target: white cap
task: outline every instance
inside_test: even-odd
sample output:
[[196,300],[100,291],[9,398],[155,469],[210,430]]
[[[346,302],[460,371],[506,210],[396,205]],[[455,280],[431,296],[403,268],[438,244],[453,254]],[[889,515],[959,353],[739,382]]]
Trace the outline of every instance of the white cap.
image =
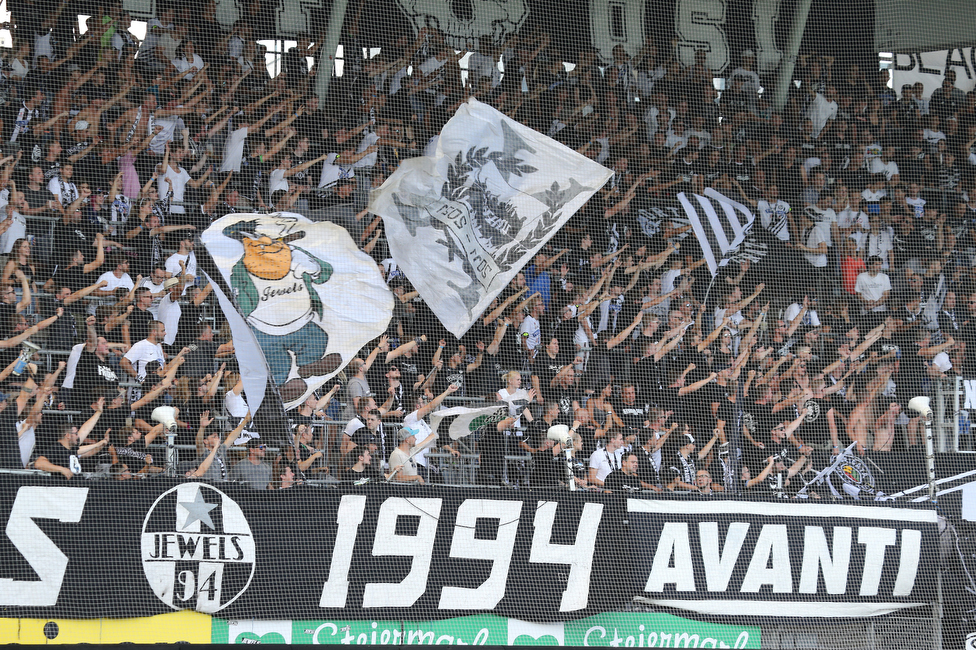
[[741,53],[741,58],[755,58],[755,54],[753,50],[749,49],[745,50]]

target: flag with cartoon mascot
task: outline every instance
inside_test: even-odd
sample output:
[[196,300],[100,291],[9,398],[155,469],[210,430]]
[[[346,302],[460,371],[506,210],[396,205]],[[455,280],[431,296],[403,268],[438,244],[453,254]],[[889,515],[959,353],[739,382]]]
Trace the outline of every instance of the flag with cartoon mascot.
[[246,397],[252,413],[256,412],[264,398],[268,377],[277,389],[286,409],[295,407],[346,365],[368,341],[386,332],[395,302],[373,259],[359,249],[344,228],[328,222],[313,222],[296,213],[266,214],[230,214],[216,221],[200,236],[223,281],[214,283],[215,292],[232,329],[237,358],[242,372]]

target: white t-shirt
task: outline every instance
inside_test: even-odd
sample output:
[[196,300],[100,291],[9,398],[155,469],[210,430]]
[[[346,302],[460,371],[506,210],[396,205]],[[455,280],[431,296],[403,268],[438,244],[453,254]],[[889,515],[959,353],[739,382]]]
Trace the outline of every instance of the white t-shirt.
[[[166,171],[162,178],[157,180],[158,190],[161,197],[165,196],[170,185],[166,183],[166,179],[171,180],[173,195],[171,201],[179,204],[184,201],[185,190],[187,183],[191,180],[191,176],[184,168],[180,167],[175,172],[170,166]],[[185,207],[181,205],[170,204],[170,212],[176,214],[181,214],[185,213]]]
[[926,203],[925,199],[921,197],[914,198],[910,197],[906,197],[905,202],[912,210],[915,218],[920,219],[924,217],[924,207]]
[[175,253],[167,258],[165,264],[165,270],[175,277],[181,275],[181,270],[179,262],[184,262],[186,267],[186,273],[196,278],[196,260],[195,255],[192,251],[186,255]]
[[[794,319],[798,316],[802,307],[799,303],[792,303],[786,310],[783,315],[783,320],[787,323],[792,323]],[[814,310],[808,309],[804,316],[802,323],[803,325],[817,327],[821,325],[817,312]]]
[[[857,276],[855,288],[855,292],[861,296],[866,300],[872,301],[879,300],[883,295],[885,291],[891,291],[891,285],[887,274],[879,272],[876,277],[872,278],[868,272],[862,272]],[[885,311],[887,306],[881,305],[871,310],[874,311]]]
[[165,356],[160,344],[154,344],[147,339],[144,339],[135,343],[124,356],[130,362],[137,373],[137,378],[140,382],[146,378],[146,365],[153,361],[158,361],[162,367],[165,367]]
[[[415,441],[418,445],[432,433],[432,429],[427,422],[417,417],[417,411],[413,411],[403,418],[403,426],[411,429],[415,431]],[[426,457],[428,452],[429,447],[419,451],[414,458],[417,463],[426,467],[427,463]]]
[[121,278],[117,278],[113,271],[107,271],[98,277],[98,282],[105,281],[109,284],[99,289],[105,291],[113,291],[119,287],[123,287],[130,290],[135,286],[129,274],[125,272]]
[[[15,242],[19,239],[26,237],[26,217],[14,209],[7,217],[5,208],[7,203],[5,199],[0,201],[0,213],[3,217],[0,221],[0,223],[9,219],[13,221],[8,229],[0,236],[0,251],[4,254],[9,254]],[[6,195],[8,191],[4,190],[0,195]]]
[[232,171],[236,173],[240,173],[244,154],[244,147],[246,138],[248,134],[248,127],[242,127],[231,132],[227,138],[225,143],[223,160],[219,171],[224,172]]
[[178,301],[173,301],[168,293],[161,300],[158,309],[158,319],[165,325],[166,333],[163,343],[167,345],[172,345],[177,334],[179,322],[181,314],[181,307]]
[[541,327],[538,320],[531,316],[526,316],[522,324],[519,329],[519,337],[526,336],[527,339],[526,344],[529,350],[535,350],[539,345],[541,341]]
[[603,481],[612,471],[621,469],[622,459],[626,449],[622,447],[614,452],[610,452],[605,448],[598,449],[593,452],[589,459],[589,468],[597,469],[597,479]]
[[[198,54],[194,53],[189,59],[185,56],[180,59],[174,59],[171,62],[180,74],[191,68],[195,68],[197,71],[201,71],[204,66],[204,61]],[[186,75],[185,79],[191,79],[195,76],[196,72],[192,72]]]
[[[167,143],[174,141],[176,132],[185,128],[185,124],[180,116],[157,117],[153,116],[152,127],[159,126],[163,129],[151,139],[149,149],[156,155],[161,156],[165,154],[165,147]],[[160,191],[160,196],[165,196],[165,192]]]
[[874,174],[883,174],[887,180],[891,180],[892,177],[899,174],[899,170],[897,165],[893,160],[886,163],[880,158],[875,158],[870,161],[868,168],[869,173]]
[[235,394],[232,389],[225,394],[224,403],[227,412],[231,417],[239,420],[247,415],[249,408],[243,395],[243,391],[239,394]]
[[[829,249],[831,242],[829,228],[829,222],[820,222],[811,228],[807,234],[807,240],[804,245],[810,248],[816,248],[822,243],[826,243]],[[820,254],[808,253],[804,252],[804,257],[811,265],[817,268],[826,268],[827,264],[827,253]]]
[[786,215],[790,210],[789,204],[784,201],[779,200],[772,204],[764,200],[757,201],[757,207],[760,214],[761,226],[782,241],[786,242],[790,240],[788,219]]

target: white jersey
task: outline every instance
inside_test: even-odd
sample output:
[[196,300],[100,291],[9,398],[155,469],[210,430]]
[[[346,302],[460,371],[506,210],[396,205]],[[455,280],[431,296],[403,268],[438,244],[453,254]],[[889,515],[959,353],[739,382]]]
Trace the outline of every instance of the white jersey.
[[292,249],[291,270],[289,275],[279,280],[265,280],[254,276],[250,276],[259,297],[256,307],[248,316],[248,320],[263,333],[277,336],[289,334],[297,331],[313,320],[312,298],[309,294],[303,275],[308,274],[314,278],[321,273],[320,263],[309,255],[297,249]]

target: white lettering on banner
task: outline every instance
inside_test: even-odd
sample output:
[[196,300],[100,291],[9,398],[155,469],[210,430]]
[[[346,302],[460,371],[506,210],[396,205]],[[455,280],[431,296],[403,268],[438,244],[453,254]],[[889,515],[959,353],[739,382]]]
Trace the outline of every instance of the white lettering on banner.
[[79,523],[88,497],[88,488],[25,486],[19,488],[9,515],[5,530],[7,537],[39,577],[38,581],[0,578],[0,605],[47,607],[56,605],[68,563],[68,558],[46,534],[34,523],[34,518],[51,519],[66,523]]
[[[742,592],[758,592],[762,586],[768,584],[773,585],[773,593],[792,593],[792,580],[787,526],[782,524],[772,524],[763,526],[756,543],[752,558],[741,587]],[[772,558],[772,566],[768,567]]]
[[887,547],[896,543],[897,530],[889,528],[863,527],[858,530],[858,543],[865,546],[862,576],[859,595],[864,596],[877,596],[879,588]]
[[558,502],[550,502],[538,501],[534,519],[534,529],[529,562],[570,565],[570,570],[565,590],[562,595],[560,612],[580,610],[587,606],[590,588],[590,578],[598,529],[601,522],[604,504],[589,502],[584,505],[577,529],[575,543],[571,545],[554,544],[550,542]]
[[349,584],[348,576],[359,526],[362,522],[367,499],[365,495],[355,495],[349,494],[342,497],[336,515],[337,527],[336,538],[332,553],[328,579],[323,586],[319,607],[345,607]]
[[921,548],[921,532],[913,529],[902,529],[901,552],[898,572],[892,594],[894,596],[909,596],[913,589],[919,561]]
[[733,522],[728,526],[723,552],[719,555],[719,543],[718,522],[699,522],[699,536],[707,586],[708,591],[722,592],[726,590],[731,577],[750,526],[747,522]]
[[726,21],[727,6],[725,0],[679,0],[675,12],[675,30],[679,38],[678,51],[681,62],[686,67],[694,65],[696,51],[703,49],[706,53],[706,66],[713,72],[722,72],[727,68],[729,61],[729,47],[723,27]]
[[828,594],[844,594],[847,589],[848,572],[852,539],[852,529],[848,527],[833,527],[833,554],[828,545],[824,529],[816,526],[806,526],[804,536],[804,549],[799,589],[800,593],[817,593],[819,573],[822,567],[825,586]]
[[776,45],[775,36],[775,25],[779,17],[781,0],[754,0],[752,15],[754,27],[756,46],[756,65],[760,73],[773,72],[779,65],[783,56],[782,50]]
[[[378,514],[372,551],[372,556],[412,556],[410,571],[400,583],[371,583],[366,585],[363,598],[363,608],[384,607],[411,607],[425,592],[433,551],[442,499],[430,498],[407,498],[393,497],[385,500]],[[396,533],[397,519],[402,516],[419,517],[416,535],[401,535]]]
[[[458,507],[450,557],[467,559],[490,560],[493,565],[489,577],[476,589],[446,586],[442,590],[438,609],[481,610],[492,610],[504,597],[512,555],[514,551],[522,502],[480,499],[467,499]],[[496,538],[492,540],[475,539],[476,526],[479,519],[492,519],[498,522]]]
[[902,85],[920,82],[924,84],[924,96],[929,97],[934,90],[940,88],[946,71],[952,68],[956,73],[955,87],[965,92],[976,89],[976,48],[969,47],[928,52],[896,53],[892,73],[892,84],[894,89],[899,92]]
[[[676,592],[696,592],[699,588],[695,581],[696,551],[700,552],[706,591],[725,592],[736,569],[745,570],[739,593],[756,593],[771,584],[773,593],[829,594],[842,595],[848,592],[854,534],[853,528],[844,526],[830,527],[804,526],[802,555],[794,550],[792,557],[802,557],[797,585],[794,580],[788,525],[782,524],[766,524],[761,527],[748,559],[748,568],[743,567],[746,561],[741,552],[750,528],[747,522],[731,522],[725,533],[724,545],[718,521],[698,522],[698,548],[693,548],[688,524],[683,522],[666,522],[661,526],[644,589],[646,593],[663,593],[668,585],[673,585]],[[898,529],[866,526],[858,528],[857,543],[863,546],[863,561],[856,564],[860,569],[859,596],[878,596],[888,548],[899,543]],[[907,528],[901,530],[897,573],[890,596],[909,597],[914,589],[922,550],[922,531]],[[636,505],[631,511],[641,512]],[[824,586],[820,587],[821,574]]]
[[[667,522],[662,528],[652,566],[645,588],[647,592],[663,591],[665,584],[674,583],[677,591],[695,591],[694,570],[691,553],[691,548],[688,531],[688,524],[683,522]],[[674,556],[674,562],[672,567],[671,560]]]

